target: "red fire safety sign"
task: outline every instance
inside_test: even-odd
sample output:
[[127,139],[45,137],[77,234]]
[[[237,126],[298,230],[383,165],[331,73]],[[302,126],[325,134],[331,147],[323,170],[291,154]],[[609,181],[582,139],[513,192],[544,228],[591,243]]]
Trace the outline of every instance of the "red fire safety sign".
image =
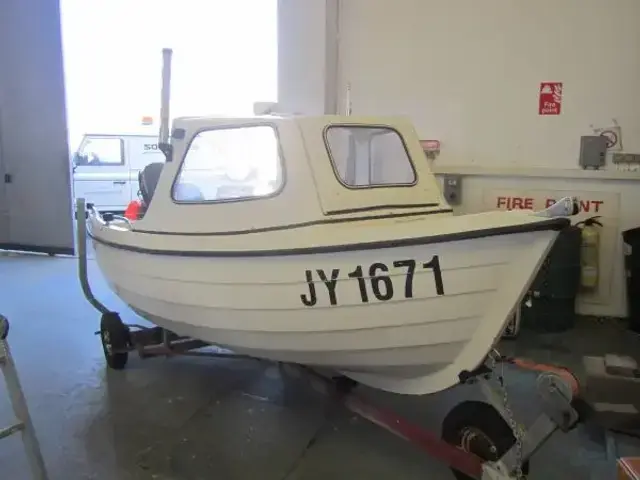
[[539,101],[539,115],[559,115],[561,111],[562,95],[562,82],[543,82],[540,84]]

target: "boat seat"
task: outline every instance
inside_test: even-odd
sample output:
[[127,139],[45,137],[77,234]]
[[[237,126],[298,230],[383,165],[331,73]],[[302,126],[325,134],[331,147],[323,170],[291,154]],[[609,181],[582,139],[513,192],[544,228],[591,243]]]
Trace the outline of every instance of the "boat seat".
[[148,206],[150,203],[159,180],[164,164],[164,162],[154,162],[147,165],[140,171],[138,180],[139,182],[140,192],[144,205]]

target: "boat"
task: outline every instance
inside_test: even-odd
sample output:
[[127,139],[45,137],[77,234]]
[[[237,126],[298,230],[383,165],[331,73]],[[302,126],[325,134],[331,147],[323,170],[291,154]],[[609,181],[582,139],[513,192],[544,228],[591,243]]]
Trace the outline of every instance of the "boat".
[[[569,224],[574,205],[566,199],[544,211],[496,211],[454,216],[427,162],[413,127],[406,119],[327,116],[269,116],[242,118],[181,118],[174,120],[170,161],[143,170],[141,185],[146,206],[144,216],[132,222],[117,218],[108,222],[94,209],[87,219],[98,265],[114,292],[138,314],[165,329],[261,358],[330,368],[369,386],[398,393],[428,394],[456,385],[460,372],[475,370],[494,346],[560,232]],[[200,159],[194,175],[189,175],[191,140],[209,135],[213,142],[230,132],[245,158],[255,159],[259,174],[249,175],[242,189],[223,189],[210,182]]]
[[[98,265],[112,290],[141,317],[171,332],[262,359],[328,369],[373,388],[400,394],[423,395],[445,390],[459,383],[461,374],[477,370],[494,348],[560,232],[570,225],[570,216],[578,212],[575,199],[565,198],[543,211],[519,210],[456,214],[444,197],[409,118],[400,117],[372,117],[349,115],[280,115],[272,113],[238,118],[215,116],[174,118],[170,138],[165,125],[160,141],[167,162],[148,165],[139,178],[144,214],[136,220],[104,215],[94,208],[88,212],[87,227]],[[226,167],[234,178],[233,189],[211,179]]]

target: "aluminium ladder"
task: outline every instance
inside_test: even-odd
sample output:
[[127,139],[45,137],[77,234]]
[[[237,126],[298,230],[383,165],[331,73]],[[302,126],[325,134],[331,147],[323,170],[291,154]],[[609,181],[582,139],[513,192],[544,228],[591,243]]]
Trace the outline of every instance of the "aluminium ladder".
[[[31,420],[27,405],[10,351],[7,339],[9,328],[9,322],[4,316],[0,315],[0,367],[4,377],[12,407],[18,423],[5,428],[0,428],[0,439],[5,438],[20,431],[29,464],[34,480],[48,480],[44,462]],[[2,469],[0,465],[0,477],[2,477]]]

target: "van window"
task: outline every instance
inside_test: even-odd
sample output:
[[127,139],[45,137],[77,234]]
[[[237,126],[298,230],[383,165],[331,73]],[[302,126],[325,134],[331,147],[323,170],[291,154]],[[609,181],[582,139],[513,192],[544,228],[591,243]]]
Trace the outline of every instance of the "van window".
[[112,138],[107,137],[105,138],[89,138],[84,142],[75,158],[75,164],[85,166],[115,166],[124,164],[124,146],[121,138],[114,137]]
[[339,125],[332,125],[325,130],[325,142],[335,171],[340,181],[347,187],[363,187],[405,185],[413,185],[416,181],[416,173],[401,136],[396,130],[388,127],[371,127]]
[[187,151],[172,190],[173,199],[178,202],[207,202],[262,197],[272,195],[282,187],[283,177],[278,137],[273,127],[266,125],[254,125],[245,127],[219,128],[200,132],[193,139]]

